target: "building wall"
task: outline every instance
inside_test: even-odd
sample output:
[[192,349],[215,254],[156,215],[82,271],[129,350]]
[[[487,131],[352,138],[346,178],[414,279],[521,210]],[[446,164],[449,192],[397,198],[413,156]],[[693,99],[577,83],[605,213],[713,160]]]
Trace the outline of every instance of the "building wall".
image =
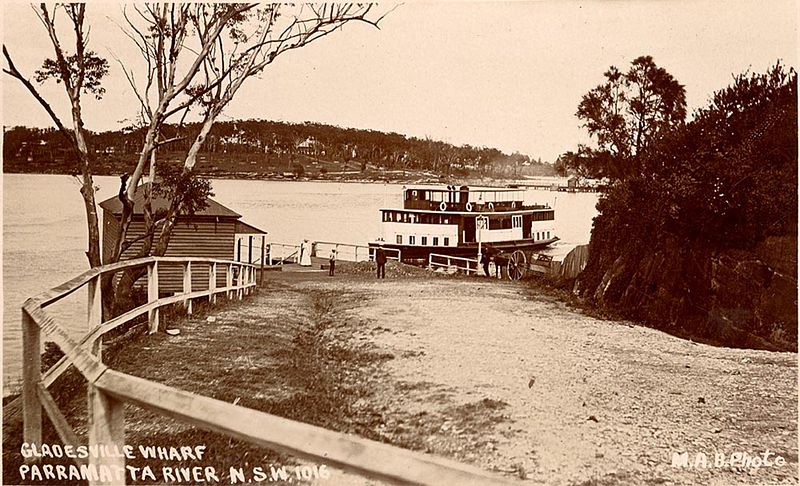
[[[190,222],[181,221],[176,224],[165,256],[185,257],[189,256],[230,260],[234,250],[234,242],[235,218],[207,218]],[[182,265],[161,263],[159,271],[159,289],[162,294],[183,291],[183,274]],[[120,231],[120,223],[104,211],[103,255],[106,260],[110,254],[113,240]],[[209,269],[207,264],[195,264],[192,268],[192,288],[196,290],[206,289],[208,285]],[[138,218],[130,224],[127,239],[132,240],[144,233],[144,222]],[[122,260],[134,258],[144,241],[137,241],[122,256]],[[218,266],[217,287],[225,286],[224,266]],[[141,279],[138,284],[144,286],[145,280]]]

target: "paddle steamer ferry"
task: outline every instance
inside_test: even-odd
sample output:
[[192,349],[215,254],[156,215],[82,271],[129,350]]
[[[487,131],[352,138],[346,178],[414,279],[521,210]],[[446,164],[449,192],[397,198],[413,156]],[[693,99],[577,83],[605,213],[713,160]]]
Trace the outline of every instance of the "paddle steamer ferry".
[[524,251],[541,249],[557,241],[554,228],[555,210],[546,204],[525,205],[524,200],[525,189],[512,187],[500,188],[471,188],[467,186],[448,186],[444,188],[416,187],[404,188],[402,209],[380,208],[382,223],[382,237],[369,245],[374,247],[381,244],[386,248],[400,250],[403,262],[426,259],[432,253],[475,258],[478,253],[478,243],[491,246],[493,250],[503,252]]

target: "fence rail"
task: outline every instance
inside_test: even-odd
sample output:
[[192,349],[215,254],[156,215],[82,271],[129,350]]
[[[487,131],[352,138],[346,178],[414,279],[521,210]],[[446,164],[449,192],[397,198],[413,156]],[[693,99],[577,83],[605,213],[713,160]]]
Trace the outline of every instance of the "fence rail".
[[[104,445],[121,449],[124,444],[125,404],[132,404],[198,427],[307,459],[317,461],[368,477],[397,484],[485,485],[516,484],[460,463],[320,428],[184,391],[111,369],[102,362],[101,343],[103,334],[147,312],[150,332],[158,330],[158,309],[181,301],[191,313],[191,299],[207,297],[213,304],[218,293],[240,299],[256,285],[254,265],[220,260],[171,257],[148,257],[94,268],[61,285],[27,300],[22,308],[23,358],[23,388],[21,397],[23,417],[23,442],[41,445],[43,409],[64,444],[78,445],[80,441],[46,388],[70,366],[74,366],[88,383],[87,429],[89,446]],[[106,322],[101,321],[101,275],[147,265],[148,303]],[[79,341],[73,340],[63,328],[44,308],[85,286],[88,290],[88,318],[90,331]],[[161,263],[182,263],[184,271],[184,292],[174,296],[158,298],[159,267]],[[62,350],[64,358],[42,375],[40,348],[42,332]],[[203,264],[209,267],[208,289],[192,290],[191,268]],[[88,463],[99,468],[103,466],[125,469],[124,457],[89,456]],[[116,477],[105,483],[105,475],[90,478],[90,484],[120,484]],[[217,288],[217,273],[221,266],[225,271],[225,286]],[[86,459],[76,459],[76,464],[85,464]]]
[[430,253],[428,261],[428,270],[434,270],[438,268],[450,269],[454,269],[458,271],[463,271],[468,274],[472,272],[478,273],[479,263],[477,259],[473,259],[440,254]]
[[[365,261],[374,261],[376,248],[371,246],[336,242],[320,241],[316,241],[312,243],[312,247],[318,257],[325,257],[329,254],[331,249],[335,249],[337,253],[337,259],[356,262]],[[401,250],[392,248],[383,248],[387,255],[387,259],[400,261],[401,257]]]

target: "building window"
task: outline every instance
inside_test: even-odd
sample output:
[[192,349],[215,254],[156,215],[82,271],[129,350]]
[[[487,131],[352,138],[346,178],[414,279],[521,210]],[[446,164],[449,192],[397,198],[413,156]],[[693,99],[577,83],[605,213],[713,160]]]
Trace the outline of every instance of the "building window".
[[410,245],[414,245],[415,243],[415,237],[416,236],[413,235],[409,236],[409,243]]
[[449,246],[449,237],[444,237],[443,240],[443,245],[445,246]]
[[403,240],[402,235],[397,234],[396,239],[397,244],[402,244],[403,242]]
[[550,237],[550,233],[548,232],[550,231],[546,232],[546,238],[549,239]]
[[422,246],[426,246],[427,244],[427,236],[422,236],[421,239],[421,244]]
[[438,237],[433,237],[433,246],[438,246],[439,242],[438,244]]

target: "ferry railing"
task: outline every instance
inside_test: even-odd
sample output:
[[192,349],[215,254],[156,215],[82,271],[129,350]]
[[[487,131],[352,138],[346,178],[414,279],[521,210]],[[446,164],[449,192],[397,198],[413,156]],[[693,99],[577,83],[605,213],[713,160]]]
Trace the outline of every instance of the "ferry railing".
[[448,255],[431,253],[428,260],[428,270],[436,270],[437,268],[452,269],[463,271],[468,274],[474,271],[477,275],[478,269],[478,260],[469,258],[452,256]]
[[[48,390],[53,381],[71,365],[88,381],[87,427],[89,447],[104,446],[112,450],[123,450],[125,433],[125,404],[130,404],[202,428],[305,459],[316,461],[371,478],[396,484],[483,485],[516,484],[467,465],[287,419],[185,391],[113,370],[103,363],[101,353],[102,335],[147,312],[150,332],[158,330],[158,311],[162,306],[182,302],[191,310],[191,299],[206,297],[213,303],[217,294],[226,293],[230,299],[248,293],[256,285],[253,265],[221,260],[180,257],[147,257],[93,268],[65,283],[27,300],[22,308],[23,366],[23,442],[35,445],[42,445],[42,409],[46,413],[64,444],[76,447],[82,442],[69,424]],[[147,266],[148,303],[104,323],[101,313],[101,276],[138,266]],[[45,308],[84,287],[88,290],[88,322],[90,331],[79,341],[74,340]],[[163,263],[181,263],[184,269],[184,288],[182,293],[164,298],[158,296],[159,265]],[[127,480],[124,454],[90,454],[88,459],[74,458],[78,465],[88,464],[89,470],[123,471]],[[42,332],[60,348],[65,356],[46,372],[41,372],[41,346]],[[192,290],[191,268],[200,264],[209,265],[208,289]],[[90,474],[89,484],[121,484],[120,479],[110,474]],[[226,287],[216,288],[219,266],[225,267]],[[37,457],[27,457],[26,461],[35,462]]]

